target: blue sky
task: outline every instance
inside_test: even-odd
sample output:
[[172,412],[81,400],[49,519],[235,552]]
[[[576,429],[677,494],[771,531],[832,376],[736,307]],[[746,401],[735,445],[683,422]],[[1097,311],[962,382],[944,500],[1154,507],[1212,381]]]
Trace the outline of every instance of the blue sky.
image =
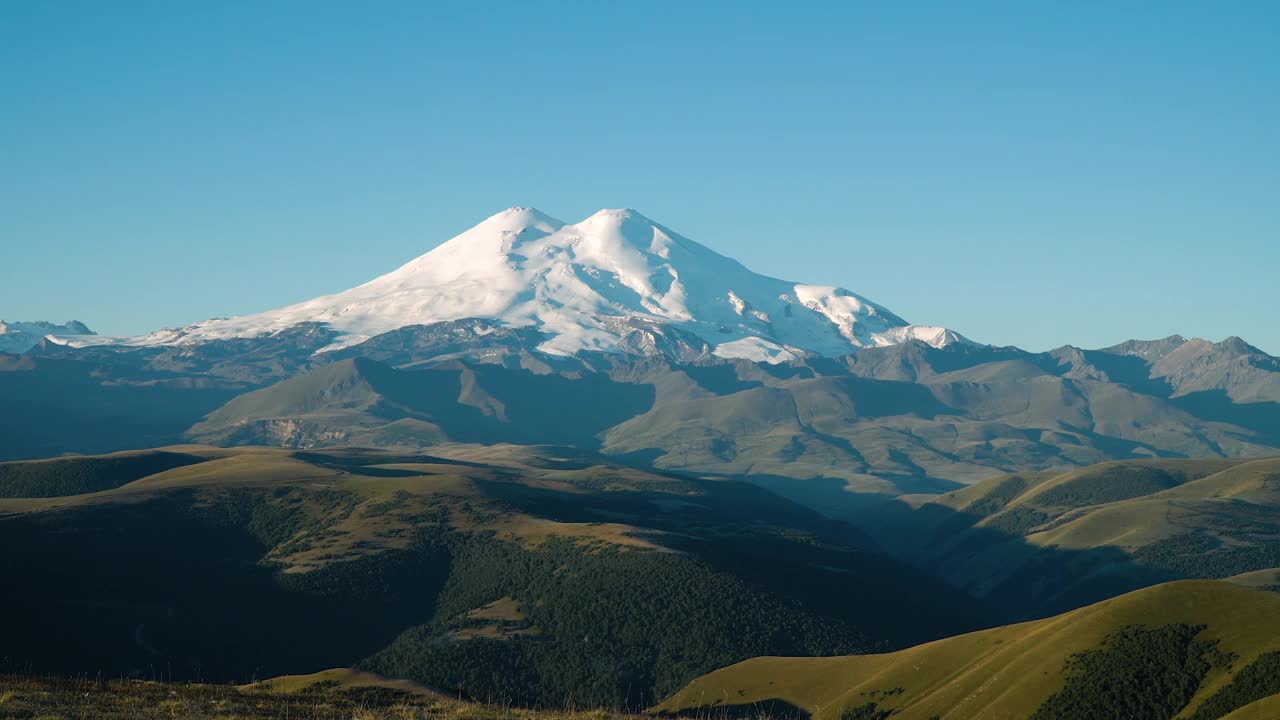
[[996,3],[372,2],[77,3],[10,0],[0,5],[0,319],[79,319],[106,333],[130,333],[271,308],[348,287],[390,270],[508,205],[531,205],[571,222],[601,207],[629,206],[768,275],[849,287],[915,322],[950,326],[977,340],[1041,350],[1068,343],[1089,347],[1177,333],[1218,339],[1236,334],[1275,354],[1280,346],[1280,2],[1008,2]]

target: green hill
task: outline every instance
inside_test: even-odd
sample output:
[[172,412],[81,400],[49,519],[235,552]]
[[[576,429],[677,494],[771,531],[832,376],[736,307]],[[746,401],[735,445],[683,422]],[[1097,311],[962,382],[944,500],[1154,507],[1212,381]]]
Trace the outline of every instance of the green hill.
[[1280,716],[1280,693],[1258,700],[1230,713],[1223,718],[1226,720],[1273,720]]
[[[23,551],[0,553],[0,571],[13,591],[0,594],[1,670],[231,681],[350,665],[483,699],[535,705],[644,706],[703,672],[758,654],[838,654],[902,646],[979,626],[984,617],[970,598],[873,549],[866,536],[747,483],[681,478],[613,464],[598,455],[568,447],[442,446],[432,455],[353,449],[314,451],[186,446],[157,451],[200,461],[139,477],[133,472],[97,492],[67,496],[54,481],[31,497],[0,499],[0,546]],[[98,458],[58,460],[97,468]]]
[[1280,457],[1251,460],[1138,460],[1113,462],[1065,472],[1026,473],[995,478],[927,501],[910,510],[865,515],[864,527],[886,546],[975,594],[1010,609],[1022,608],[1026,617],[1045,616],[1153,583],[1182,578],[1223,578],[1280,565]]
[[94,457],[75,457],[23,462],[0,462],[0,497],[46,497],[81,494],[110,489],[167,470],[205,461],[202,457],[181,453],[158,451],[133,451]]
[[1171,720],[1213,720],[1244,707],[1232,718],[1257,716],[1265,706],[1249,707],[1280,690],[1280,595],[1217,581],[1184,581],[1148,588],[1051,618],[949,638],[889,654],[830,658],[764,657],[749,660],[701,677],[658,706],[661,711],[713,716],[719,713],[740,717],[754,706],[811,715],[817,720],[871,718],[962,720],[988,718]]

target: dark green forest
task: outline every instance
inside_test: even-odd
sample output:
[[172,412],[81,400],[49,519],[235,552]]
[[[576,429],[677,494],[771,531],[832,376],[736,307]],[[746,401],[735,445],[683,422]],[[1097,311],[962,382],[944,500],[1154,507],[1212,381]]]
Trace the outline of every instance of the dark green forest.
[[162,451],[154,451],[138,454],[30,462],[0,463],[0,497],[59,497],[112,489],[153,474],[188,465],[203,462],[204,458],[186,454]]
[[1260,656],[1252,663],[1240,670],[1230,684],[1220,690],[1205,701],[1190,718],[1190,720],[1216,720],[1239,708],[1266,697],[1280,694],[1280,652],[1269,652]]
[[[539,706],[645,707],[702,673],[760,654],[822,655],[896,648],[981,626],[984,618],[974,601],[878,553],[792,526],[768,526],[745,517],[767,517],[766,497],[750,491],[739,514],[722,504],[703,521],[672,521],[668,549],[654,549],[552,537],[538,545],[501,539],[488,532],[458,532],[446,506],[417,513],[407,546],[330,557],[310,572],[286,572],[267,558],[273,549],[304,550],[334,530],[312,525],[319,516],[346,517],[358,500],[344,489],[283,484],[272,488],[210,488],[163,491],[138,502],[90,504],[62,511],[0,517],[0,544],[25,551],[0,554],[0,572],[22,591],[0,596],[0,611],[23,622],[5,623],[0,672],[40,672],[230,682],[354,665],[485,700]],[[549,515],[578,516],[587,501],[580,497],[557,511],[551,495],[506,492],[506,499],[468,506],[474,517],[502,517],[516,503]],[[524,616],[519,622],[478,622],[467,614],[506,597],[515,600]],[[652,512],[641,492],[609,492],[603,502],[618,512]],[[364,507],[363,512],[406,512],[404,495]],[[782,513],[784,520],[827,528],[826,521]]]
[[1069,660],[1065,669],[1068,678],[1065,688],[1051,696],[1037,711],[1031,720],[1089,719],[1094,720],[1169,720],[1185,707],[1194,695],[1204,677],[1214,664],[1229,664],[1231,659],[1216,651],[1215,643],[1196,639],[1205,626],[1167,625],[1158,627],[1129,626],[1107,637],[1099,648],[1082,653]]

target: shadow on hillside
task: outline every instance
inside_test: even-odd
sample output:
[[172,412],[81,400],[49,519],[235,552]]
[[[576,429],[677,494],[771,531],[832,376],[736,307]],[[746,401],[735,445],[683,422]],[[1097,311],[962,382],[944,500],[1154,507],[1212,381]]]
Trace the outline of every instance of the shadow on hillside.
[[3,645],[0,649],[0,672],[77,674],[240,683],[271,676],[343,667],[386,646],[404,628],[429,619],[452,562],[446,546],[352,558],[308,573],[284,574],[262,558],[270,546],[254,535],[278,531],[272,523],[287,523],[278,506],[254,499],[264,497],[246,492],[220,505],[197,505],[194,492],[177,491],[144,502],[76,508],[75,512],[0,517],[0,545],[24,550],[0,554],[0,572],[16,591],[0,593]]
[[61,357],[20,356],[6,355],[0,365],[0,397],[4,397],[4,413],[0,413],[0,460],[18,460],[62,455],[72,451],[87,454],[169,445],[179,442],[184,430],[246,389],[241,386],[226,386],[184,378],[151,377],[146,383],[132,384],[116,378],[119,368],[108,364]]
[[649,411],[655,402],[656,392],[653,386],[615,382],[606,375],[586,374],[574,379],[557,375],[541,375],[525,370],[516,371],[490,366],[473,368],[479,385],[504,404],[508,423],[502,430],[504,435],[518,437],[504,441],[531,444],[577,445],[591,449],[600,448],[599,434],[625,421]]
[[[527,514],[567,523],[621,522],[655,534],[655,542],[697,558],[729,576],[743,579],[758,589],[829,618],[875,618],[865,649],[898,648],[988,626],[994,622],[974,600],[914,567],[884,553],[852,525],[830,519],[750,483],[690,479],[675,487],[665,482],[624,487],[606,474],[579,483],[579,491],[571,493],[521,483],[477,481],[486,493]],[[804,647],[796,646],[789,654],[804,654]]]
[[476,468],[486,468],[491,466],[476,462],[441,457],[424,453],[398,454],[375,448],[345,447],[340,448],[317,450],[303,450],[294,452],[293,457],[305,462],[322,467],[375,477],[412,477],[422,475],[422,471],[390,468],[379,468],[374,465],[403,464],[424,464]]
[[1234,403],[1224,390],[1212,390],[1193,393],[1171,399],[1170,402],[1179,408],[1203,419],[1237,425],[1253,431],[1257,434],[1261,442],[1271,445],[1280,445],[1280,402]]
[[572,445],[592,449],[600,448],[598,434],[651,409],[656,396],[653,386],[615,382],[603,374],[588,374],[575,378],[502,367],[481,365],[406,371],[387,368],[383,373],[388,379],[376,388],[388,398],[430,416],[451,438],[461,442]]
[[1081,350],[1087,362],[1104,371],[1111,381],[1124,385],[1136,392],[1167,399],[1174,390],[1165,377],[1151,377],[1151,366],[1147,359],[1134,355],[1123,355],[1097,350]]
[[[983,517],[930,503],[915,509],[898,500],[868,508],[848,520],[879,543],[887,552],[945,580],[990,605],[1002,624],[1048,617],[1141,588],[1184,577],[1167,570],[1141,565],[1123,550],[1111,546],[1080,550],[1034,545],[1017,533],[1031,528],[1012,527],[1007,530],[975,526]],[[1038,524],[1038,518],[1028,518],[1028,525]]]
[[679,534],[722,525],[728,530],[749,530],[754,526],[776,525],[804,529],[829,539],[855,546],[868,547],[869,541],[848,524],[832,520],[805,506],[787,501],[764,488],[745,482],[727,482],[683,477],[678,481],[619,478],[611,468],[601,468],[594,472],[557,478],[557,482],[574,486],[573,492],[524,483],[478,479],[472,480],[489,495],[499,498],[524,513],[566,523],[583,523],[615,521]]
[[702,388],[719,396],[728,395],[745,390],[763,386],[761,382],[753,380],[744,380],[740,378],[736,367],[728,364],[718,364],[716,365],[681,365],[676,368],[687,375]]
[[[752,474],[748,476],[713,476],[722,479],[743,480],[767,489],[789,500],[814,509],[831,519],[846,520],[896,501],[892,496],[865,492],[852,492],[847,489],[847,480],[827,477],[803,479],[765,474]],[[877,478],[889,481],[903,494],[941,494],[964,487],[961,483],[915,476],[876,474]]]

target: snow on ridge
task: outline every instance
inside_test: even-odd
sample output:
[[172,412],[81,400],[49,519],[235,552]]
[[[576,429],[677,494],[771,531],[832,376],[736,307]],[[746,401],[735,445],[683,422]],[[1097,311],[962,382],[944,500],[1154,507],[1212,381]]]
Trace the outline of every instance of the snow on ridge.
[[532,208],[516,207],[500,212],[393,271],[352,289],[255,315],[207,321],[125,340],[102,338],[67,340],[72,344],[170,345],[273,334],[305,322],[324,323],[342,335],[328,350],[349,346],[402,326],[481,317],[512,326],[534,326],[550,337],[539,349],[547,353],[569,355],[582,350],[618,351],[622,333],[616,319],[629,317],[664,324],[703,339],[716,355],[780,363],[806,354],[841,355],[863,348],[919,340],[936,346],[969,341],[946,329],[911,325],[882,306],[842,288],[794,283],[760,274],[629,209],[605,209],[570,225]]
[[95,333],[79,321],[71,320],[61,324],[45,321],[25,321],[7,322],[0,319],[0,352],[11,353],[23,353],[40,343],[45,338],[58,342],[58,337],[94,337]]

